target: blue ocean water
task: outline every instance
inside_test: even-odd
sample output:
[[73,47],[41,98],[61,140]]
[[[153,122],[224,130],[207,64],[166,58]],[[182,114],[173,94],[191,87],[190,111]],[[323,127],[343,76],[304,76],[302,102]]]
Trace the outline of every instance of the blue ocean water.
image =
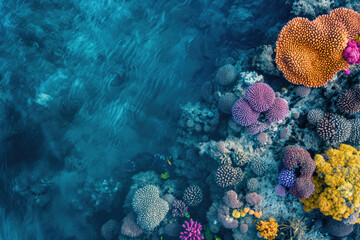
[[[212,78],[217,68],[216,61],[220,56],[229,55],[232,51],[257,47],[263,43],[267,30],[278,22],[283,22],[289,14],[287,7],[282,1],[274,1],[268,6],[265,1],[187,0],[176,1],[94,0],[10,0],[0,2],[0,66],[1,120],[0,149],[1,159],[0,238],[5,240],[28,239],[101,239],[100,226],[110,218],[117,218],[120,222],[125,213],[122,208],[132,174],[153,166],[154,154],[168,154],[170,147],[176,144],[176,131],[180,114],[179,107],[189,101],[199,101],[201,84]],[[121,192],[116,204],[108,199],[112,192]]]

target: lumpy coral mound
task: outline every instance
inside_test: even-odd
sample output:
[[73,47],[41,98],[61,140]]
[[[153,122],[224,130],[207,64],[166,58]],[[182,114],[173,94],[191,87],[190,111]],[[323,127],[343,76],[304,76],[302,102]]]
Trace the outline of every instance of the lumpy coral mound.
[[319,87],[324,85],[335,76],[335,74],[342,70],[347,70],[350,66],[344,58],[342,54],[347,45],[347,42],[354,39],[360,32],[360,14],[352,10],[341,8],[332,10],[328,15],[322,15],[311,21],[305,18],[298,17],[291,20],[282,30],[279,35],[276,45],[276,56],[275,60],[279,69],[283,72],[287,80],[295,84],[304,85],[308,87]]

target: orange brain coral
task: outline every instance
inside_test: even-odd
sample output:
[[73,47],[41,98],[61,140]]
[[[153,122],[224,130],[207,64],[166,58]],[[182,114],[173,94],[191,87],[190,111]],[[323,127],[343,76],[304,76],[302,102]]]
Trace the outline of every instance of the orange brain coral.
[[341,8],[332,10],[328,15],[322,15],[311,21],[305,18],[298,17],[291,20],[280,32],[276,45],[276,56],[275,60],[279,69],[283,72],[287,80],[295,84],[301,84],[310,87],[319,87],[325,85],[328,81],[334,77],[336,73],[342,70],[347,70],[350,66],[343,57],[342,54],[349,40],[354,40],[356,36],[360,33],[360,14],[352,10]]

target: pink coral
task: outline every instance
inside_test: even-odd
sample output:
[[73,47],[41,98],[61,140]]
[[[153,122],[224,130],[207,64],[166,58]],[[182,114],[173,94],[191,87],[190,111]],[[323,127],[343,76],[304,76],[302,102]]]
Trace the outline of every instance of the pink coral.
[[189,240],[200,240],[205,238],[201,235],[202,225],[196,221],[193,221],[193,219],[190,219],[190,223],[187,221],[185,221],[183,225],[182,225],[185,230],[186,231],[181,232],[180,237],[180,239]]
[[286,100],[282,98],[276,98],[274,101],[273,105],[265,112],[265,118],[270,122],[277,122],[283,119],[285,119],[284,118],[288,112],[289,108],[288,109],[288,104]]
[[252,193],[250,193],[246,195],[246,200],[249,204],[254,205],[260,205],[262,202],[262,197],[258,194],[254,192]]
[[349,40],[351,41],[348,41],[347,46],[343,52],[343,56],[350,65],[352,65],[356,63],[360,63],[360,53],[359,49],[360,43],[355,43],[357,42],[353,40]]
[[239,201],[239,199],[238,195],[235,191],[231,190],[230,190],[226,192],[223,198],[224,203],[229,207],[232,208],[240,208],[243,204],[243,202]]
[[232,114],[234,121],[240,125],[244,126],[248,126],[256,122],[258,118],[261,114],[252,109],[247,101],[243,98],[235,102],[235,103],[232,108]]
[[250,86],[249,87],[246,91],[245,94],[245,98],[253,110],[259,112],[263,112],[269,109],[273,104],[275,100],[275,93],[271,87],[267,84],[263,83],[259,82],[261,83],[255,83]]

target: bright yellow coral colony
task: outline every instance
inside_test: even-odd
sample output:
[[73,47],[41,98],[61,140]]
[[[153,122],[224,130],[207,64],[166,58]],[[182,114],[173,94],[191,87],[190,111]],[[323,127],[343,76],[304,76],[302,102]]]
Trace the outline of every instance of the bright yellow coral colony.
[[318,209],[325,215],[330,215],[335,219],[340,221],[344,219],[348,219],[351,215],[352,224],[359,223],[360,221],[358,214],[360,210],[360,181],[359,177],[360,171],[360,152],[350,145],[343,144],[342,143],[338,149],[331,149],[325,152],[327,155],[316,155],[314,159],[316,164],[316,171],[317,175],[312,177],[313,182],[315,185],[315,191],[309,198],[300,200],[304,204],[303,207],[305,211],[310,211],[314,209]]
[[257,225],[257,229],[259,232],[260,236],[264,238],[264,239],[271,240],[275,239],[275,238],[277,235],[279,225],[274,218],[271,218],[267,221],[260,221]]

